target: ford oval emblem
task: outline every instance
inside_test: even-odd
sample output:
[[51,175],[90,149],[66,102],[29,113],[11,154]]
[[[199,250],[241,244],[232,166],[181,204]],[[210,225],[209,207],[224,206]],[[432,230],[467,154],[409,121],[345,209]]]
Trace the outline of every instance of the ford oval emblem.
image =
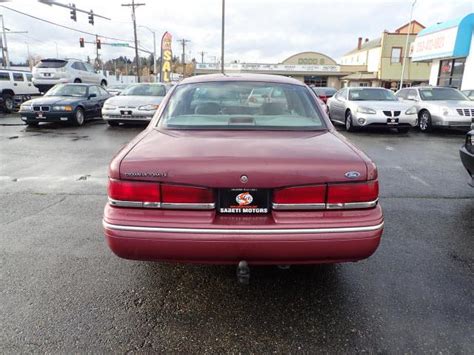
[[344,174],[346,178],[352,179],[356,179],[356,178],[360,177],[360,173],[356,171],[349,171]]
[[243,183],[247,183],[248,181],[248,177],[246,175],[242,175],[240,178],[240,181]]

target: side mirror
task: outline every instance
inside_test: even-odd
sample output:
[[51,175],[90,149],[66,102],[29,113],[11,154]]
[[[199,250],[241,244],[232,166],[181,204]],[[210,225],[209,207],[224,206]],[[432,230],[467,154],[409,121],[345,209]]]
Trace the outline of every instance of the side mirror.
[[96,97],[97,97],[97,94],[93,93],[91,94],[89,94],[89,99]]

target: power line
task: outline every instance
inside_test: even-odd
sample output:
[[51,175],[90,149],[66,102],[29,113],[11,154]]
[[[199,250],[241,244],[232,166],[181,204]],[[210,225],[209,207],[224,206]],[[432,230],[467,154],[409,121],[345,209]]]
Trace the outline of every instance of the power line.
[[43,22],[63,28],[76,32],[93,36],[98,36],[105,39],[115,40],[119,41],[128,42],[134,42],[131,40],[127,40],[101,35],[73,28],[63,25],[44,19],[31,15],[15,9],[13,9],[4,5],[0,5],[0,7],[2,7],[6,9],[23,15]]

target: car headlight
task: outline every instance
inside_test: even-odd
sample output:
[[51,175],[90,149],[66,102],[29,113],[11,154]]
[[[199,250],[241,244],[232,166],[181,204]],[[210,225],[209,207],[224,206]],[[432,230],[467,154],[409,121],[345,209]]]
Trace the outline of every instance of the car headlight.
[[138,107],[138,110],[145,111],[156,111],[154,110],[158,109],[159,105],[151,104],[147,104],[149,105],[143,105]]
[[55,111],[64,111],[69,112],[73,111],[73,107],[69,105],[63,105],[65,106],[59,105],[57,106],[52,106],[52,110]]
[[447,107],[442,107],[441,110],[443,115],[445,116],[449,114],[450,112],[449,108]]
[[105,110],[115,110],[117,107],[116,106],[108,105],[104,105],[103,108]]
[[20,112],[29,112],[33,111],[33,106],[29,104],[22,104],[20,107]]
[[376,112],[375,110],[371,108],[365,107],[360,106],[360,107],[357,108],[357,112],[359,113],[370,114],[375,114]]
[[405,111],[405,114],[408,115],[412,115],[417,114],[417,110],[415,106],[413,106],[411,107]]

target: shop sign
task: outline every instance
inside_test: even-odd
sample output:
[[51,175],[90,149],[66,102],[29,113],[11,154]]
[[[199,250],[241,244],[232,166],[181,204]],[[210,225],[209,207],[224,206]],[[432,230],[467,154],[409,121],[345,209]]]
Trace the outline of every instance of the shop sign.
[[[236,71],[267,72],[340,72],[340,66],[336,65],[300,65],[272,64],[263,64],[241,63],[233,63],[231,64],[225,64],[224,70],[231,71]],[[196,69],[207,70],[220,70],[221,66],[217,63],[196,63]]]
[[433,59],[452,56],[454,51],[458,29],[458,27],[453,27],[448,29],[432,33],[422,36],[418,36],[414,42],[412,58],[412,61]]

